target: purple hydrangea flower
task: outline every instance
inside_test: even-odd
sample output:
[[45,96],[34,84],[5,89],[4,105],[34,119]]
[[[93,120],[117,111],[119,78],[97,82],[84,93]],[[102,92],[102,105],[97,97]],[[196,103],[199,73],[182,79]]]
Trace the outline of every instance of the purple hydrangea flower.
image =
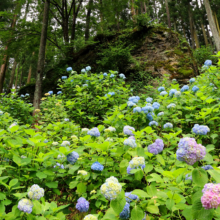
[[104,168],[104,166],[98,162],[94,162],[91,167],[92,170],[97,171],[102,171]]
[[21,199],[18,204],[18,208],[21,212],[22,211],[26,213],[30,213],[29,214],[32,212],[33,204],[31,201],[31,200],[24,198],[25,199]]
[[124,126],[123,131],[124,134],[126,135],[133,136],[133,134],[134,136],[133,131],[135,131],[135,128],[132,127],[127,125],[128,126]]
[[210,165],[206,165],[204,166],[200,167],[204,169],[205,170],[209,170],[214,168]]
[[197,144],[197,143],[194,138],[190,138],[186,137],[181,139],[178,145],[178,148],[176,153],[177,157],[177,160],[181,161],[185,161],[187,164],[192,165],[196,162],[204,158],[206,154],[206,148],[200,144]]
[[195,124],[192,130],[194,134],[195,133],[197,135],[207,135],[208,132],[210,132],[210,130],[208,126],[203,125]]
[[87,212],[89,209],[89,203],[85,198],[81,197],[77,200],[76,209],[79,210],[81,212]]
[[148,151],[153,154],[155,155],[160,153],[160,151],[161,153],[164,147],[164,145],[163,140],[159,139],[155,139],[157,140],[152,144],[148,146]]
[[139,198],[137,195],[131,194],[133,192],[125,192],[126,202],[129,203],[135,200],[137,200],[138,202]]
[[188,174],[185,175],[185,180],[191,180],[192,182],[192,176]]
[[120,219],[129,219],[130,213],[130,204],[128,203],[126,203],[123,210],[120,214],[120,216],[119,214]]
[[95,127],[93,128],[87,132],[87,134],[95,137],[99,137],[100,135],[100,133],[97,127]]

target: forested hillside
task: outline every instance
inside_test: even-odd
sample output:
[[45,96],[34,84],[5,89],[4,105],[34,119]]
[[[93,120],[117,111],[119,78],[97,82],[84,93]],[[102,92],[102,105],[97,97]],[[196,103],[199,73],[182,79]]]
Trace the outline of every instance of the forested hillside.
[[0,189],[0,219],[11,220],[124,220],[220,220],[220,124],[220,30],[219,26],[220,12],[220,0],[215,0],[5,0],[0,2]]

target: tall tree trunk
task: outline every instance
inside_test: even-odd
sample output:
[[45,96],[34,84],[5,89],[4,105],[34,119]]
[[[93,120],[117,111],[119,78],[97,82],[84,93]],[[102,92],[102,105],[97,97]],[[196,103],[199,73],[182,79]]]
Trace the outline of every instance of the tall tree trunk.
[[86,42],[89,38],[89,36],[90,32],[89,34],[90,26],[90,17],[92,8],[93,0],[89,0],[88,7],[87,16],[86,17],[86,21],[85,36],[85,40]]
[[169,9],[168,0],[165,0],[166,10],[167,16],[168,26],[171,30],[170,14]]
[[24,69],[24,65],[23,63],[21,70],[20,78],[19,87],[21,88],[22,87],[23,73]]
[[19,70],[19,64],[18,62],[17,69],[16,77],[15,84],[15,89],[17,89],[18,80]]
[[102,0],[100,0],[100,10],[99,11],[100,15],[101,27],[101,31],[103,31],[103,26],[102,28],[103,22],[103,15],[102,11],[103,5],[102,4]]
[[196,27],[194,23],[193,24],[194,34],[195,44],[196,42],[196,47],[197,49],[200,48],[200,45],[197,33]]
[[[32,69],[32,64],[31,62],[29,69],[28,77],[27,80],[27,84],[30,83],[31,79]],[[32,58],[34,56],[35,52],[33,52],[32,54]]]
[[208,39],[210,45],[213,46],[212,38],[211,37],[209,31],[208,25],[206,25],[206,31]]
[[174,31],[177,31],[176,21],[174,19]]
[[33,105],[35,109],[39,109],[40,107],[40,101],[42,94],[42,79],[44,70],[45,56],[46,45],[47,33],[48,24],[49,14],[49,10],[50,4],[48,0],[45,0],[44,7],[43,21],[41,35],[40,46],[39,51],[37,68],[36,81]]
[[204,26],[204,25],[201,21],[201,26],[203,34],[204,40],[207,47],[208,45],[208,41],[206,33]]
[[217,29],[219,33],[219,37],[220,36],[220,32],[219,23],[215,12],[214,11],[214,16],[215,20],[214,18],[216,25]]
[[195,40],[194,36],[195,36],[194,32],[193,21],[191,7],[192,6],[188,5],[188,10],[189,18],[190,26],[191,38],[192,44],[192,48],[195,49]]
[[17,65],[16,59],[15,61],[14,59],[13,67],[11,73],[10,80],[7,91],[7,94],[10,93],[13,85],[15,73]]
[[210,5],[209,0],[204,0],[204,3],[206,10],[209,23],[213,36],[217,50],[218,51],[220,51],[220,38],[217,28],[215,24],[215,22],[212,15],[212,11]]
[[134,0],[130,0],[131,8],[131,14],[134,21],[135,11],[134,4]]

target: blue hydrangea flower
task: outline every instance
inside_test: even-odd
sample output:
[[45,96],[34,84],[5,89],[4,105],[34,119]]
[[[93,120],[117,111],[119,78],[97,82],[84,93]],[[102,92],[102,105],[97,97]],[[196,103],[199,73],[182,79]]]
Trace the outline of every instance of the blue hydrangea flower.
[[212,83],[208,84],[211,86],[214,86],[214,84]]
[[21,98],[25,97],[23,94],[19,97],[23,97]]
[[140,97],[138,96],[132,96],[131,98],[130,96],[128,100],[134,103],[137,103],[140,99]]
[[163,91],[159,94],[162,96],[164,96],[168,94],[166,91]]
[[59,91],[58,90],[57,95],[62,94],[62,91]]
[[34,185],[33,184],[28,192],[28,196],[29,198],[34,200],[38,200],[42,197],[44,196],[44,189],[39,187],[39,185],[35,184]]
[[89,67],[88,65],[86,68],[86,71],[90,71],[91,69],[90,65]]
[[165,112],[160,112],[160,114],[159,112],[157,116],[159,116],[159,117],[165,114],[163,113]]
[[152,105],[153,108],[155,109],[159,109],[160,105],[158,102],[154,102]]
[[44,143],[48,143],[48,140],[46,139],[45,138]]
[[206,66],[211,66],[212,65],[212,61],[210,60],[206,60],[204,64]]
[[172,103],[167,106],[168,109],[173,108],[177,107],[176,106],[176,104]]
[[130,138],[124,140],[124,145],[131,146],[129,147],[136,148],[137,146],[136,141],[134,139]]
[[146,102],[151,103],[153,100],[153,98],[149,97],[147,99],[146,97]]
[[105,94],[105,97],[108,97],[108,95],[113,96],[111,95],[115,95],[115,92],[107,92],[109,93]]
[[166,129],[167,128],[173,128],[173,124],[171,123],[166,123],[166,125],[165,123],[163,127]]
[[129,166],[127,168],[127,172],[129,175],[131,170],[140,168],[143,169],[145,168],[145,161],[144,157],[135,157],[129,162]]
[[160,92],[165,91],[165,88],[163,87],[159,87],[158,90]]
[[176,96],[174,97],[180,97],[181,96],[181,92],[180,91],[176,91],[174,95]]
[[111,73],[110,78],[114,78],[115,76],[116,75],[112,74]]
[[94,162],[91,166],[91,169],[95,171],[102,171],[104,168],[104,166],[98,162]]
[[175,89],[171,89],[169,92],[169,96],[172,97],[173,97],[173,96],[177,90]]
[[79,210],[81,212],[87,212],[89,209],[89,203],[85,198],[81,197],[77,200],[76,209]]
[[140,113],[142,111],[141,107],[136,107],[133,109],[133,113],[137,113],[135,112]]
[[95,137],[99,137],[100,135],[100,133],[97,127],[95,127],[91,129],[87,132],[87,134]]
[[126,203],[123,210],[120,214],[120,216],[119,214],[120,219],[129,219],[130,213],[130,204],[128,203]]
[[139,201],[139,197],[137,195],[131,194],[133,192],[125,192],[126,202],[129,203],[135,200]]
[[128,101],[127,103],[128,107],[131,107],[137,105],[131,101]]
[[53,95],[53,91],[51,91],[47,92],[51,95]]
[[[29,93],[26,93],[25,96],[29,96]],[[53,93],[52,92],[52,94],[53,94]]]
[[186,174],[185,176],[185,180],[191,180],[192,182],[192,175]]
[[59,163],[56,163],[56,165],[54,165],[54,168],[59,167],[57,168],[64,169],[64,165]]
[[133,134],[134,136],[133,131],[135,131],[135,128],[132,127],[127,125],[128,126],[124,126],[123,131],[124,134],[126,135],[133,136]]
[[88,84],[84,84],[81,86],[85,87],[88,87]]
[[77,160],[79,158],[79,154],[76,152],[75,151],[71,152],[71,153],[67,155],[67,161],[71,164],[73,165]]
[[189,81],[190,83],[194,83],[196,79],[195,78],[191,78]]
[[74,80],[71,80],[72,83]]
[[103,72],[103,75],[104,77],[109,75],[105,72],[104,74]]
[[64,122],[65,120],[66,122],[70,120],[68,118],[64,118]]
[[163,140],[159,139],[155,139],[157,140],[152,144],[148,146],[148,152],[149,152],[155,155],[159,154],[163,150],[164,146]]
[[125,75],[122,73],[118,75],[120,76],[119,77],[123,79],[126,79]]
[[184,92],[189,90],[189,86],[188,85],[184,85],[181,89],[181,92]]
[[146,114],[147,114],[154,111],[154,108],[151,106],[144,106],[146,107],[142,107],[142,111]]
[[192,88],[192,91],[196,93],[199,89],[199,87],[195,86]]
[[208,126],[203,125],[195,124],[193,128],[192,129],[193,133],[195,133],[197,135],[207,135],[208,132],[210,132],[210,130]]
[[149,124],[149,126],[154,126],[152,125],[158,126],[158,122],[154,121],[151,121]]
[[153,121],[153,117],[154,113],[149,113],[147,114],[147,118],[149,121]]
[[21,199],[18,204],[18,208],[21,212],[22,211],[26,213],[30,213],[29,214],[32,212],[33,204],[31,200],[24,198],[25,199]]
[[205,170],[209,170],[214,168],[210,165],[206,165],[204,166],[200,167],[204,169]]
[[67,76],[62,76],[61,78],[62,80],[67,79]]
[[72,67],[68,67],[66,70],[67,72],[72,71]]

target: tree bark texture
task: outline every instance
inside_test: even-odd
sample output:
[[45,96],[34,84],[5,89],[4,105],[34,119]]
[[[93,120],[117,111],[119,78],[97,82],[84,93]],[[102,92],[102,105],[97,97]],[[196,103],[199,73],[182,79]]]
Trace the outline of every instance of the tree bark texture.
[[[32,71],[32,64],[30,64],[28,76],[27,80],[27,84],[30,83],[31,79]],[[35,52],[33,52],[32,54],[32,58],[34,56]]]
[[171,26],[170,15],[169,9],[168,0],[165,0],[166,9],[167,17],[168,26],[171,30]]
[[37,68],[36,81],[34,97],[34,101],[33,103],[34,109],[39,109],[40,107],[40,101],[42,94],[42,81],[44,69],[45,59],[46,41],[47,37],[47,33],[49,14],[49,10],[50,4],[48,0],[46,0],[44,4],[44,8],[43,21],[41,35],[40,46],[39,51]]
[[217,51],[220,51],[220,38],[217,28],[215,24],[215,22],[213,18],[212,11],[210,5],[209,0],[204,0],[204,3],[206,10],[209,23],[209,25],[211,29],[215,43]]
[[204,25],[201,21],[201,27],[203,34],[204,40],[207,47],[209,43],[208,42],[207,36],[206,33],[204,26]]
[[85,41],[87,41],[89,39],[90,33],[89,34],[90,26],[90,18],[92,9],[93,1],[94,0],[89,0],[88,7],[87,16],[86,17],[86,21],[85,36]]
[[190,28],[191,36],[192,44],[192,48],[195,49],[195,40],[194,35],[195,37],[194,31],[193,20],[192,16],[191,7],[192,6],[188,5],[188,12],[189,16]]

